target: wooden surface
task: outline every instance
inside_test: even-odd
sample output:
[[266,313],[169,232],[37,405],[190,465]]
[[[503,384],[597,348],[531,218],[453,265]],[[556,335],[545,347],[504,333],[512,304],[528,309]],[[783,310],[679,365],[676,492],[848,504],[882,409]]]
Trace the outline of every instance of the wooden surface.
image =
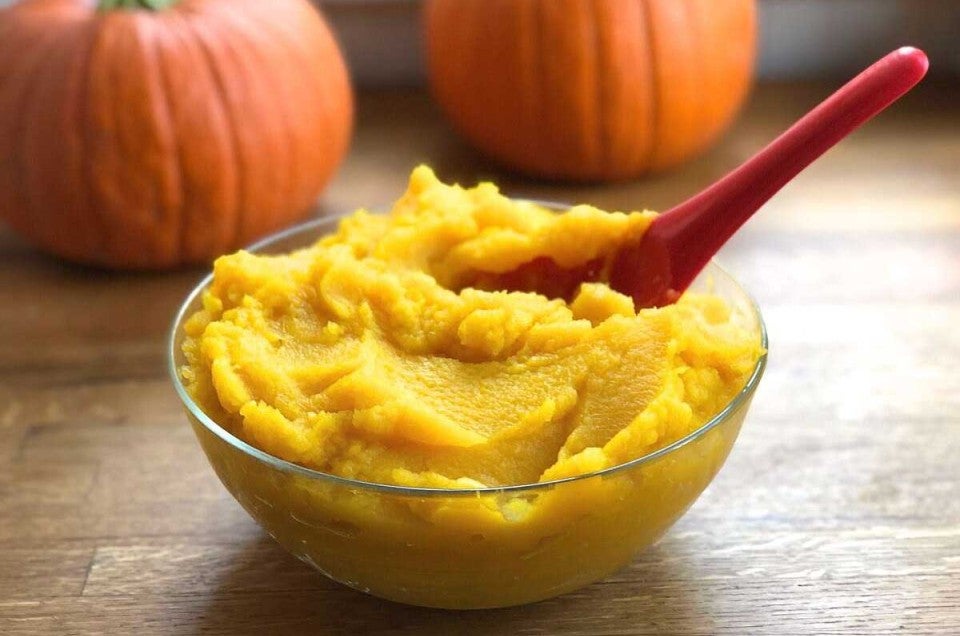
[[[67,266],[35,253],[4,229],[0,236],[0,634],[204,633],[619,634],[650,633],[957,633],[960,615],[960,89],[928,85],[824,157],[772,201],[724,251],[721,259],[755,293],[766,315],[771,345],[769,366],[740,439],[726,467],[703,497],[661,542],[610,579],[573,594],[527,607],[471,613],[432,611],[390,604],[337,586],[290,557],[265,536],[221,487],[197,446],[166,377],[163,339],[177,304],[200,275],[200,270],[163,275],[116,275]],[[428,160],[445,177],[472,183],[479,176],[496,178],[511,195],[597,203],[614,208],[663,207],[680,200],[737,164],[829,91],[827,86],[761,87],[731,135],[705,157],[671,174],[618,185],[564,187],[507,177],[457,142],[421,93],[363,96],[352,154],[323,200],[327,212],[386,204],[399,193],[413,164]]]

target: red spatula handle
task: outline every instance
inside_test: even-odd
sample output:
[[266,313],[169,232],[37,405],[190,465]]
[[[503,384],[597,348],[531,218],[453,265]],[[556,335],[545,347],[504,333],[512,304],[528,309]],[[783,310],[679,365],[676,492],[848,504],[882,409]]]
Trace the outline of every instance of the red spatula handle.
[[683,291],[734,232],[770,198],[809,164],[847,135],[903,95],[923,77],[928,67],[927,55],[915,48],[903,47],[885,56],[857,76],[806,115],[766,147],[734,171],[702,192],[658,217],[649,230],[656,233],[670,257],[673,289]]

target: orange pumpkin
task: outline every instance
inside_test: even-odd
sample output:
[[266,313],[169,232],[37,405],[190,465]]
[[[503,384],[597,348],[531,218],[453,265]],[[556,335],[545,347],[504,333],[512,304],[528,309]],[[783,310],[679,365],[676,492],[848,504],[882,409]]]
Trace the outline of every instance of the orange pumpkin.
[[343,58],[326,23],[307,0],[60,0],[28,0],[0,11],[0,218],[41,248],[75,261],[112,267],[158,269],[185,263],[201,263],[298,218],[308,211],[348,149],[353,117],[353,98]]
[[756,16],[754,0],[428,0],[424,12],[429,74],[434,95],[452,124],[481,151],[509,166],[532,175],[579,180],[617,180],[674,166],[707,148],[729,124],[748,93],[755,58]]

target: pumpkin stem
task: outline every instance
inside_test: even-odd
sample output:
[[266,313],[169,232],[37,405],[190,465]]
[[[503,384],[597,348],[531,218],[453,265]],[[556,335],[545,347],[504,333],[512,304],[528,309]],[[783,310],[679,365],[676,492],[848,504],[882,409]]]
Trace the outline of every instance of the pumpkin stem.
[[144,9],[154,11],[159,11],[165,9],[178,2],[180,0],[98,0],[98,9],[102,11],[106,11],[118,9]]

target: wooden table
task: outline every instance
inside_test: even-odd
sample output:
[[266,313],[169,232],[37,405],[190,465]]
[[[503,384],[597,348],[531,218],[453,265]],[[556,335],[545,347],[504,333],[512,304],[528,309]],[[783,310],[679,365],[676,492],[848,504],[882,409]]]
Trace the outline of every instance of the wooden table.
[[[537,634],[925,632],[957,633],[960,620],[960,90],[930,83],[836,149],[784,190],[723,252],[722,259],[754,293],[765,311],[771,342],[769,367],[735,451],[713,485],[663,540],[614,577],[576,593],[527,607],[462,614],[393,605],[340,587],[296,561],[267,538],[221,487],[198,448],[165,375],[164,336],[177,304],[201,274],[199,270],[162,275],[107,274],[69,266],[39,255],[3,229],[0,240],[0,634],[119,633],[466,633]],[[421,93],[368,94],[361,97],[357,134],[351,155],[324,198],[325,211],[386,204],[401,192],[408,169],[421,160],[435,164],[441,176],[471,183],[479,176],[496,178],[510,195],[593,202],[613,208],[664,207],[687,196],[740,162],[828,91],[827,85],[761,87],[730,136],[709,154],[678,172],[629,183],[594,187],[540,184],[503,175],[456,140]]]

